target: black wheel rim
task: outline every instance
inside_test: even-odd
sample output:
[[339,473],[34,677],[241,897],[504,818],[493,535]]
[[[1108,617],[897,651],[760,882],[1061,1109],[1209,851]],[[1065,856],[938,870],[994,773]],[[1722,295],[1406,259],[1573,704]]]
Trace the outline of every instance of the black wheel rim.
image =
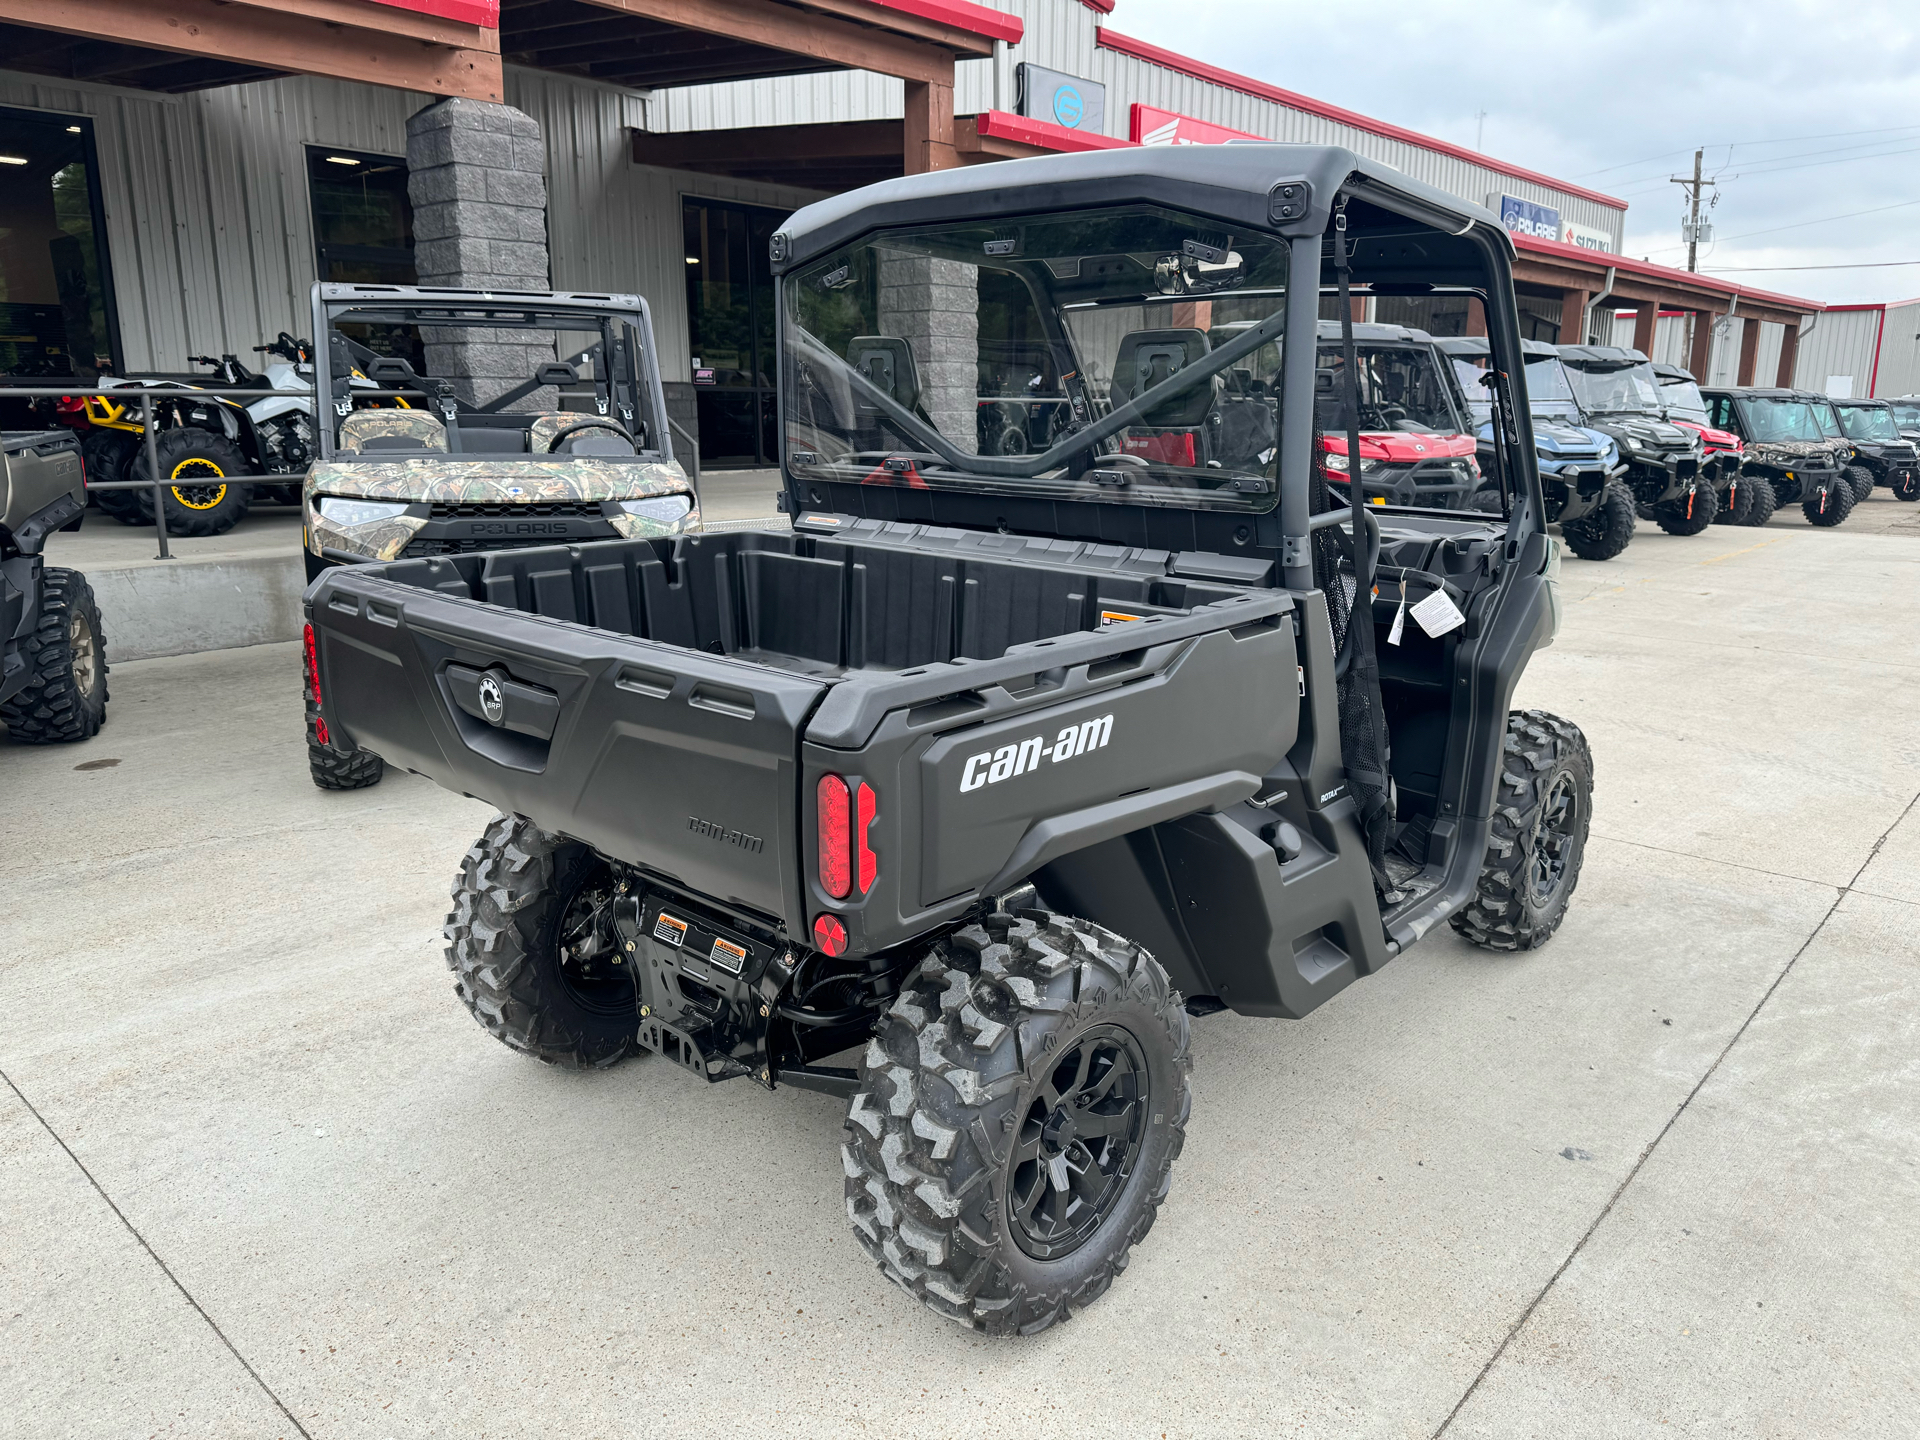
[[584,1009],[596,1014],[632,1017],[637,1007],[633,968],[625,956],[613,924],[613,906],[618,890],[609,866],[597,860],[585,868],[562,909],[555,942],[558,973],[569,996]]
[[1537,908],[1545,905],[1556,896],[1564,884],[1571,859],[1578,818],[1579,798],[1572,773],[1563,769],[1554,777],[1542,806],[1532,840],[1528,877],[1529,898]]
[[1140,1159],[1152,1097],[1149,1073],[1140,1048],[1127,1030],[1103,1025],[1076,1037],[1024,1108],[1008,1163],[1007,1206],[1015,1240],[1026,1253],[1041,1259],[1059,1259],[1087,1243],[1114,1210]]

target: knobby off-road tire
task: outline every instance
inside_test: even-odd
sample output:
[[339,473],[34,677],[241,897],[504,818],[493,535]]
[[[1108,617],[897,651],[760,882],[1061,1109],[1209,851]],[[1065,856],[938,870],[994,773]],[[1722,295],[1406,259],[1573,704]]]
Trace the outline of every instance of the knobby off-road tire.
[[999,912],[937,944],[914,973],[868,1045],[844,1134],[847,1209],[860,1243],[888,1276],[929,1307],[978,1331],[998,1336],[1033,1334],[1069,1317],[1104,1293],[1149,1230],[1166,1195],[1191,1107],[1187,1016],[1163,969],[1145,949],[1088,922],[1027,910],[1019,918]]
[[1545,711],[1510,712],[1489,845],[1473,900],[1452,918],[1453,929],[1475,944],[1493,950],[1522,951],[1544,945],[1562,921],[1577,883],[1591,818],[1592,759],[1585,737],[1576,725]]
[[[162,433],[156,440],[156,453],[163,482],[162,499],[168,535],[207,537],[224,533],[246,516],[251,500],[251,487],[225,478],[248,473],[249,468],[240,450],[223,436],[196,426],[185,426]],[[152,490],[131,491],[143,523],[153,523]],[[128,479],[147,480],[151,474],[143,445],[128,468]]]
[[1857,505],[1867,500],[1874,490],[1876,482],[1872,471],[1864,466],[1857,465],[1845,467],[1842,474],[1854,492],[1854,500]]
[[1901,474],[1900,478],[1891,487],[1897,499],[1906,502],[1915,502],[1921,494],[1921,471],[1910,469]]
[[[80,444],[89,484],[120,481],[127,478],[129,465],[137,448],[136,440],[128,433],[95,427],[84,434]],[[92,498],[103,514],[127,525],[143,524],[133,493],[125,490],[100,490],[91,492]]]
[[1745,477],[1737,477],[1730,482],[1732,493],[1717,492],[1717,509],[1712,523],[1716,525],[1738,525],[1744,523],[1744,519],[1752,503],[1754,483]]
[[378,783],[384,777],[384,761],[378,755],[362,750],[344,754],[323,743],[320,737],[321,717],[313,699],[312,678],[303,646],[303,690],[307,745],[311,779],[316,786],[324,790],[352,790],[366,788]]
[[99,611],[86,577],[76,570],[48,566],[41,573],[41,607],[36,626],[22,641],[22,654],[32,679],[0,708],[12,740],[28,744],[74,742],[94,736],[104,723],[108,696],[106,652]]
[[1633,538],[1636,520],[1635,503],[1632,494],[1621,481],[1610,481],[1606,487],[1600,504],[1586,517],[1562,525],[1563,538],[1574,555],[1585,560],[1604,561],[1614,558],[1624,551]]
[[1817,493],[1802,502],[1803,513],[1809,523],[1818,527],[1829,528],[1837,526],[1847,519],[1855,505],[1854,490],[1844,476],[1837,476],[1823,483]]
[[1718,497],[1713,488],[1703,483],[1687,496],[1663,503],[1654,508],[1654,520],[1666,533],[1678,536],[1691,536],[1703,532],[1713,521],[1718,508]]
[[1742,510],[1737,523],[1743,526],[1754,527],[1765,526],[1778,509],[1779,499],[1772,480],[1761,476],[1743,476],[1741,483],[1748,491],[1748,499]]
[[[638,1016],[631,966],[600,961],[586,966],[561,950],[574,948],[582,914],[615,885],[607,863],[584,845],[545,832],[521,817],[497,816],[462,860],[445,929],[448,964],[456,976],[455,992],[484,1028],[513,1050],[571,1069],[602,1068],[618,1062],[635,1048]],[[608,947],[618,944],[603,932]]]

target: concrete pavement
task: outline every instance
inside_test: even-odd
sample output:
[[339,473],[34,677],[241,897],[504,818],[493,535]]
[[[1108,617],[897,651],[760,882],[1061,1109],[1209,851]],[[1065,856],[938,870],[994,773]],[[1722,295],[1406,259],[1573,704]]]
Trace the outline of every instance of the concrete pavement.
[[0,1431],[9,1434],[986,1434],[1913,1435],[1916,1429],[1917,579],[1916,510],[1880,493],[1836,532],[1793,521],[1678,540],[1646,526],[1616,563],[1568,563],[1565,629],[1532,666],[1519,699],[1577,719],[1597,756],[1596,823],[1573,913],[1548,949],[1494,958],[1444,934],[1298,1024],[1215,1017],[1194,1023],[1196,1110],[1170,1202],[1118,1287],[1087,1313],[1031,1342],[987,1344],[916,1308],[863,1261],[840,1210],[839,1105],[810,1093],[713,1086],[646,1060],[588,1078],[544,1070],[490,1041],[454,1000],[437,939],[452,870],[489,811],[403,775],[361,794],[319,794],[306,780],[292,645],[116,665],[110,725],[84,748],[0,748],[0,780],[30,842],[0,850],[0,988],[9,1000],[0,1063]]

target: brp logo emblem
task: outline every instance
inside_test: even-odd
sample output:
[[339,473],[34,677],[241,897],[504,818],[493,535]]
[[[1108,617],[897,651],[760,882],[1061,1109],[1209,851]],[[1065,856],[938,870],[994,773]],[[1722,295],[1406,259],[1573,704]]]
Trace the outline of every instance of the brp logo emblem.
[[496,675],[489,673],[482,677],[478,686],[478,698],[484,718],[489,724],[497,727],[501,725],[504,718],[504,693],[500,680]]

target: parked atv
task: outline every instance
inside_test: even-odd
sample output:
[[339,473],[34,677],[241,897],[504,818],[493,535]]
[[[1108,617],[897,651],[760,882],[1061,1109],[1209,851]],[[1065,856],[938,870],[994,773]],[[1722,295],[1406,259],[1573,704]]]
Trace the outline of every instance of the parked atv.
[[1893,407],[1884,400],[1836,398],[1830,401],[1853,453],[1846,472],[1856,491],[1856,504],[1868,497],[1876,486],[1886,486],[1901,500],[1914,501],[1917,491],[1917,447],[1900,435]]
[[1855,491],[1843,473],[1853,449],[1839,433],[1840,425],[1828,397],[1811,392],[1769,387],[1711,388],[1702,391],[1711,425],[1737,434],[1743,442],[1743,475],[1764,486],[1776,505],[1764,507],[1758,503],[1744,515],[1741,524],[1762,525],[1777,507],[1799,504],[1809,523],[1827,528],[1840,524],[1855,507]]
[[1718,508],[1716,489],[1702,473],[1704,448],[1700,433],[1666,421],[1659,384],[1648,358],[1636,350],[1606,346],[1566,345],[1558,347],[1583,418],[1582,423],[1615,439],[1627,468],[1626,481],[1636,500],[1637,513],[1673,535],[1696,535],[1713,522]]
[[41,554],[47,537],[55,531],[78,529],[85,515],[85,475],[80,443],[69,432],[57,431],[0,433],[0,718],[13,742],[32,744],[77,741],[94,735],[104,722],[108,696],[106,651],[98,609],[85,576],[76,570],[45,565]]
[[[1632,540],[1636,521],[1634,497],[1621,477],[1626,473],[1615,441],[1604,433],[1580,426],[1580,413],[1556,346],[1524,339],[1525,381],[1548,520],[1560,522],[1569,550],[1582,559],[1604,561],[1619,555]],[[1434,343],[1449,358],[1469,412],[1477,424],[1483,475],[1491,474],[1493,445],[1492,398],[1487,385],[1490,349],[1486,337],[1440,338]],[[1501,511],[1501,497],[1484,483],[1480,496],[1491,510]]]
[[[1361,323],[1352,326],[1361,392],[1360,465],[1363,491],[1370,501],[1438,509],[1465,509],[1484,480],[1476,441],[1445,362],[1427,331],[1393,324]],[[1320,366],[1328,375],[1320,406],[1323,423],[1333,421],[1339,402],[1343,328],[1337,321],[1320,322]],[[1345,435],[1324,428],[1323,444],[1330,481],[1339,496],[1352,474]]]
[[[699,533],[391,560],[326,570],[306,595],[321,716],[340,755],[359,748],[503,809],[460,863],[447,932],[457,994],[484,1028],[513,1049],[562,1066],[599,1067],[652,1051],[700,1084],[735,1078],[845,1097],[845,1206],[861,1247],[886,1276],[937,1313],[991,1335],[1032,1335],[1094,1303],[1118,1277],[1168,1197],[1192,1113],[1190,1015],[1302,1016],[1449,925],[1471,945],[1512,953],[1545,945],[1566,917],[1589,831],[1593,761],[1576,725],[1509,705],[1529,657],[1556,633],[1559,549],[1546,532],[1511,279],[1512,241],[1489,213],[1343,148],[1264,144],[1100,151],[911,176],[802,208],[772,237],[788,531]],[[1329,486],[1314,413],[1324,390],[1317,310],[1370,280],[1473,287],[1486,296],[1496,381],[1493,460],[1512,515],[1437,514]],[[1053,346],[1079,427],[1036,455],[980,455],[973,409],[918,409],[920,387],[972,382],[982,313],[972,286],[913,284],[915,274],[982,273],[1029,308],[1004,322]],[[1369,401],[1352,322],[1341,325],[1336,422],[1356,458]],[[1133,445],[1173,433],[1228,437],[1264,414],[1272,427],[1257,449]],[[904,288],[937,299],[902,326],[889,309]],[[1310,1222],[1280,1198],[1276,1242]],[[1252,322],[1217,346],[1207,330]]]
[[1652,367],[1659,383],[1665,418],[1672,423],[1700,433],[1704,449],[1700,475],[1717,489],[1717,507],[1713,524],[1743,524],[1756,505],[1764,507],[1758,523],[1764,523],[1775,507],[1771,498],[1759,494],[1765,487],[1743,480],[1740,436],[1709,425],[1706,404],[1693,373],[1675,366],[1657,364]]

